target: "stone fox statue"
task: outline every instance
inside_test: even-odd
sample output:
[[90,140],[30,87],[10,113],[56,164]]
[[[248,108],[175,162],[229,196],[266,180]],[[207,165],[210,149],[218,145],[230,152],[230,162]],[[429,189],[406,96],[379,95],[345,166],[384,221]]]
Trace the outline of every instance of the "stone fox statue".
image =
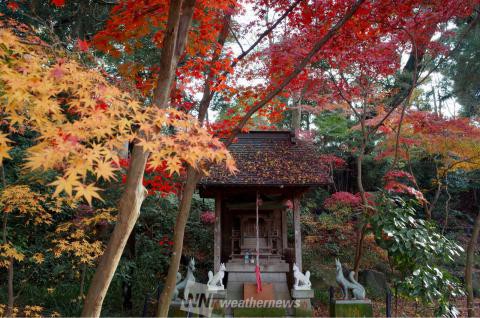
[[306,270],[305,274],[301,273],[298,266],[294,262],[293,267],[293,273],[295,282],[294,283],[294,289],[300,290],[307,290],[311,288],[310,276],[310,272]]
[[365,299],[365,291],[364,287],[355,280],[354,275],[354,271],[349,272],[349,280],[344,277],[343,273],[342,266],[338,259],[336,259],[336,281],[340,286],[342,290],[345,299],[349,299],[349,290],[351,290],[353,295],[353,299],[360,300]]
[[225,274],[226,268],[223,262],[220,265],[219,271],[214,275],[212,271],[208,271],[208,277],[209,277],[207,285],[210,290],[224,290],[223,279]]
[[179,294],[179,290],[183,290],[184,294],[184,299],[187,300],[188,298],[189,290],[191,285],[195,283],[196,280],[194,276],[194,271],[196,270],[195,265],[195,261],[192,257],[189,263],[186,278],[181,281],[180,282],[181,278],[182,277],[180,273],[177,273],[177,283],[174,290],[173,299],[177,299]]

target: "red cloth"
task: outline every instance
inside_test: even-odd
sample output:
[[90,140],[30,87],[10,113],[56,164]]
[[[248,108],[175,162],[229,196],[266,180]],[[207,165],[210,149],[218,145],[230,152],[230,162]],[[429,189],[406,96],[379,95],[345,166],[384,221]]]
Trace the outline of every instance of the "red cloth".
[[257,263],[255,270],[256,274],[257,291],[257,293],[261,292],[262,290],[262,283],[261,278],[260,267]]

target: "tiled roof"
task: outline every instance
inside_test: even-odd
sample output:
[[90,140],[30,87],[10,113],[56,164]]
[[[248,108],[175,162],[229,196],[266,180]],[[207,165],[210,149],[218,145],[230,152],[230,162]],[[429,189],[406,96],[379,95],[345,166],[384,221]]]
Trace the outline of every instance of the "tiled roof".
[[330,183],[325,165],[321,163],[319,154],[312,143],[295,138],[294,134],[289,131],[252,131],[248,133],[239,134],[236,142],[231,145],[229,149],[235,160],[239,171],[234,175],[230,174],[227,170],[219,166],[212,167],[209,176],[202,179],[200,183],[204,186],[225,185],[318,185]]

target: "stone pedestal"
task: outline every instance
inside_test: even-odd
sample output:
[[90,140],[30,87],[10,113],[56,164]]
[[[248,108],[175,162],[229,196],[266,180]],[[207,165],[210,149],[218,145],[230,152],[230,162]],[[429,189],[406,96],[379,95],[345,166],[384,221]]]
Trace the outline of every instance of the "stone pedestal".
[[301,290],[291,289],[291,298],[296,301],[295,308],[295,316],[310,317],[312,316],[313,312],[312,310],[311,299],[314,298],[314,290],[311,289],[307,290]]
[[199,295],[194,296],[199,298],[195,300],[200,303],[200,296],[202,299],[202,304],[196,303],[195,302],[190,305],[188,301],[184,301],[177,299],[172,301],[169,310],[168,317],[198,317],[199,315],[209,317],[225,317],[226,308],[222,308],[220,305],[220,301],[226,298],[227,294],[226,290],[221,290],[217,291],[208,291],[204,293],[204,297]]
[[333,317],[373,317],[373,312],[371,300],[334,300],[330,305],[330,316]]
[[216,291],[208,291],[208,293],[207,297],[211,297],[212,301],[212,317],[225,317],[226,315],[227,308],[224,308],[220,306],[220,301],[227,298],[227,291],[225,290],[218,290]]

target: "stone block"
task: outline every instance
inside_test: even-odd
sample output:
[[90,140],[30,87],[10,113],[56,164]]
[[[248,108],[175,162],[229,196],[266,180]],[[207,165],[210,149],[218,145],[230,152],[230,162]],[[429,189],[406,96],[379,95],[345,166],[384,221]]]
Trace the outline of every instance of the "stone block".
[[385,274],[381,272],[373,270],[363,270],[359,272],[358,279],[361,284],[366,288],[367,292],[367,298],[370,294],[370,297],[379,298],[383,299],[389,289],[389,288]]
[[314,297],[314,291],[313,289],[307,290],[301,290],[291,289],[291,297],[294,299],[310,299]]
[[227,294],[227,290],[219,290],[215,291],[208,291],[208,295],[212,297],[212,299],[226,299]]

